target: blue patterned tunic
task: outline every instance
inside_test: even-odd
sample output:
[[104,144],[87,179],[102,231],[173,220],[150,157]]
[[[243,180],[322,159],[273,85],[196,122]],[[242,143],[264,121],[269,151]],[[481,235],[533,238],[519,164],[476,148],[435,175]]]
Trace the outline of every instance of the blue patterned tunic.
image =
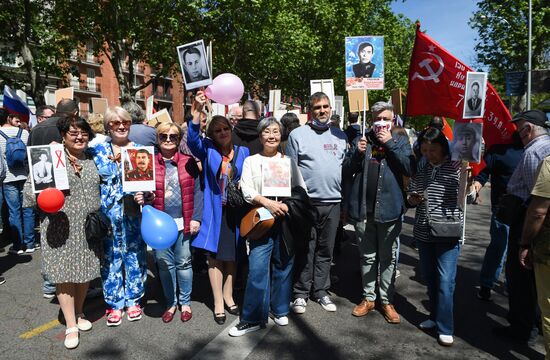
[[138,205],[133,201],[133,193],[126,193],[122,191],[122,170],[119,163],[112,160],[114,156],[110,141],[95,145],[92,149],[94,160],[100,176],[101,207],[102,211],[111,221],[113,229],[113,234],[105,239],[104,245],[105,259],[101,271],[105,301],[112,309],[119,310],[128,307],[137,305],[144,294],[144,284],[147,276],[146,267],[146,247],[142,239],[140,231],[140,216],[139,211],[135,211]]

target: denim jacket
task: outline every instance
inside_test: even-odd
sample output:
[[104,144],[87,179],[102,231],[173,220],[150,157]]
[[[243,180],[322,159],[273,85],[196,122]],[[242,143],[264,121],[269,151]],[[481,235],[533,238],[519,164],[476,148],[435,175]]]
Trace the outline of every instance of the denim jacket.
[[[415,166],[410,144],[407,138],[397,135],[393,135],[391,140],[382,145],[385,150],[385,157],[381,162],[377,188],[376,201],[374,213],[374,221],[384,223],[396,220],[402,215],[405,209],[405,202],[403,190],[403,176],[410,177]],[[343,164],[344,192],[344,207],[351,221],[364,221],[367,216],[367,206],[366,202],[368,171],[368,165],[372,155],[372,139],[367,145],[366,153],[362,154],[357,150],[357,138],[353,146],[347,154]]]

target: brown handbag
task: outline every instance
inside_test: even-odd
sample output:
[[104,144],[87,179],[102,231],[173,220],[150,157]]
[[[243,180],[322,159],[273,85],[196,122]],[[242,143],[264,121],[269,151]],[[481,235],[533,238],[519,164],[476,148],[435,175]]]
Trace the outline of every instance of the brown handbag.
[[260,215],[257,210],[262,207],[254,207],[248,212],[244,215],[241,221],[240,228],[240,235],[251,240],[258,240],[264,237],[275,223],[275,219],[273,217],[262,221],[260,219]]

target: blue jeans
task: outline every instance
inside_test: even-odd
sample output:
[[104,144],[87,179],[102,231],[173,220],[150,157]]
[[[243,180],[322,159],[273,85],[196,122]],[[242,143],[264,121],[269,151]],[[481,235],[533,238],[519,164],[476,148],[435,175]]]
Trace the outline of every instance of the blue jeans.
[[55,294],[56,292],[56,285],[52,283],[43,275],[43,284],[42,288],[43,294]]
[[[23,195],[23,187],[25,180],[3,183],[3,194],[7,204],[9,212],[9,220],[11,233],[13,237],[13,248],[16,250],[20,250],[25,245],[27,248],[34,247],[34,227],[35,223],[34,212],[32,208],[27,208],[31,210],[22,209]],[[26,229],[22,229],[24,225]]]
[[430,319],[435,321],[438,334],[443,335],[453,335],[454,329],[453,309],[456,272],[457,268],[457,262],[460,251],[460,245],[457,243],[434,243],[421,241],[417,241],[420,261],[420,269],[427,284],[430,303]]
[[241,317],[241,321],[248,323],[267,323],[270,310],[277,317],[286,316],[289,312],[289,308],[292,292],[292,272],[294,260],[294,256],[288,256],[280,235],[280,228],[277,224],[267,236],[260,240],[250,241],[249,270]]
[[[158,265],[159,275],[165,298],[167,309],[178,304],[183,305],[190,305],[191,301],[192,284],[193,280],[192,259],[190,247],[190,235],[185,235],[180,231],[176,243],[167,249],[155,251],[155,257]],[[178,296],[176,298],[176,283],[179,288]]]
[[480,285],[489,288],[493,288],[494,284],[499,278],[503,268],[504,262],[506,257],[509,231],[509,226],[502,223],[497,220],[494,212],[491,219],[490,232],[491,240],[486,250],[480,274]]

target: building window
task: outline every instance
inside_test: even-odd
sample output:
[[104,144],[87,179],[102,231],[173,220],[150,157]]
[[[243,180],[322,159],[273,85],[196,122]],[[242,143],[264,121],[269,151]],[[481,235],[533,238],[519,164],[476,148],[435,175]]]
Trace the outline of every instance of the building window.
[[93,69],[87,69],[87,86],[89,91],[96,91],[96,85],[95,70]]

